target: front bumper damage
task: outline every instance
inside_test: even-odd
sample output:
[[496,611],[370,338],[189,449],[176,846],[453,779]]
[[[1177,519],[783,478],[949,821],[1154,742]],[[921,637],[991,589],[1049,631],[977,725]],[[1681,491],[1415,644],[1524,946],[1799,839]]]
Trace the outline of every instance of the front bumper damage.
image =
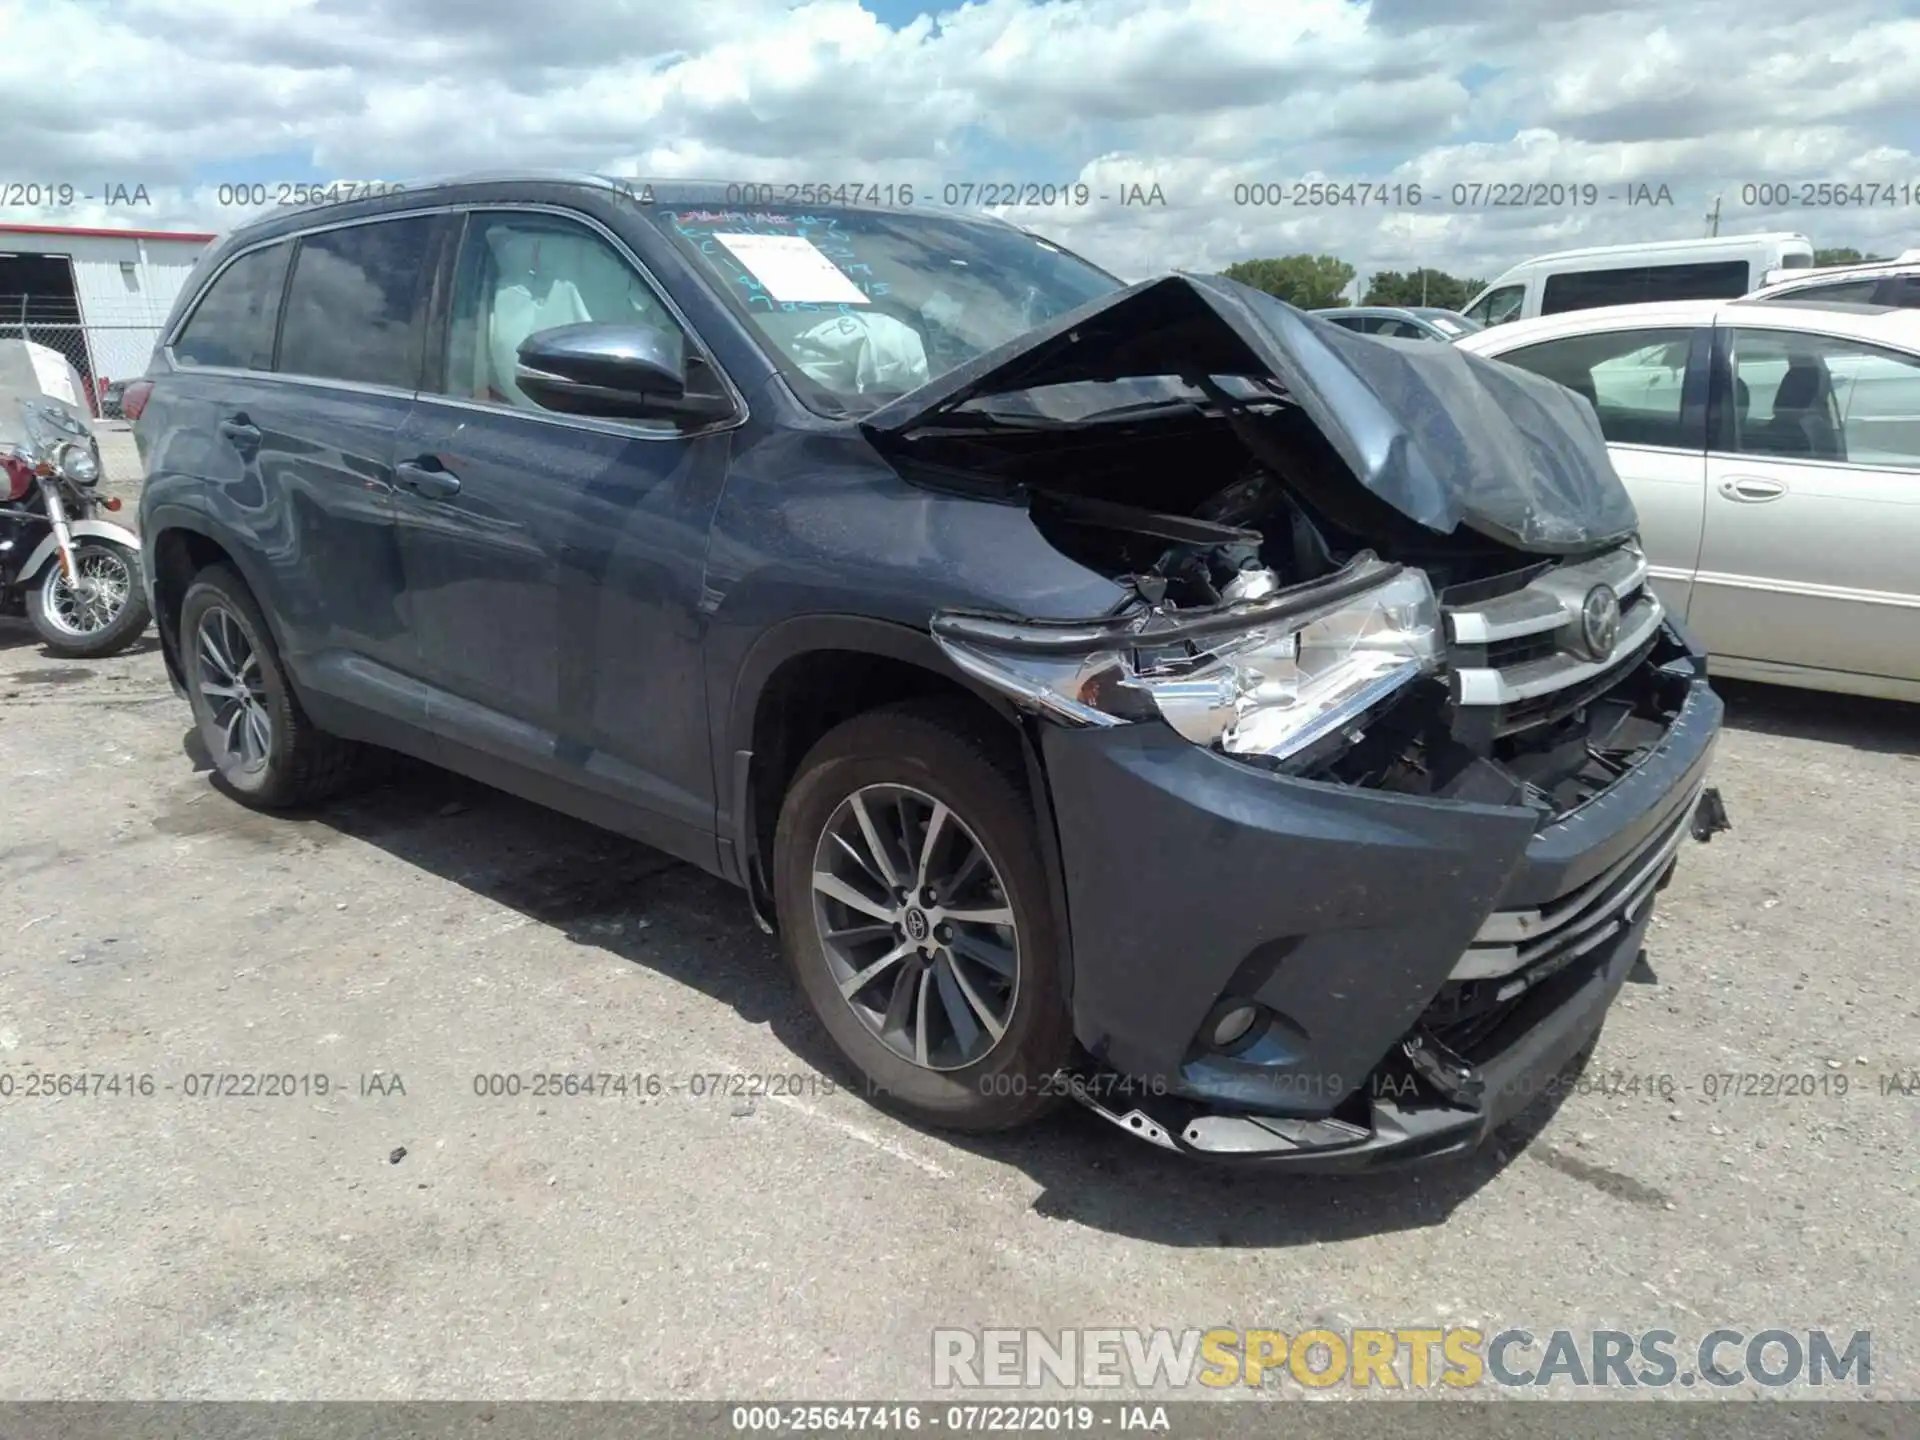
[[[1094,1064],[1079,1093],[1091,1107],[1131,1132],[1176,1152],[1326,1170],[1359,1170],[1467,1151],[1544,1094],[1590,1043],[1640,953],[1655,891],[1666,884],[1685,836],[1725,827],[1724,810],[1704,784],[1723,709],[1700,670],[1662,743],[1601,795],[1546,824],[1536,809],[1409,796],[1265,773],[1191,744],[1162,725],[1041,729],[1072,933],[1075,1030]],[[1250,1002],[1264,1008],[1254,1044],[1224,1051],[1206,1043],[1206,1027],[1225,1005]]]

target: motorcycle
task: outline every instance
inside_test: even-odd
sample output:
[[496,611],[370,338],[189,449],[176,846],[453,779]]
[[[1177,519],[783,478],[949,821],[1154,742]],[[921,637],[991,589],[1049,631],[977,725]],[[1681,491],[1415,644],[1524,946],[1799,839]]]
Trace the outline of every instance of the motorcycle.
[[24,341],[0,339],[0,613],[25,613],[47,649],[64,658],[98,658],[123,651],[145,631],[151,616],[141,570],[139,539],[132,530],[99,517],[121,508],[119,499],[99,495],[102,465],[77,369],[56,351]]

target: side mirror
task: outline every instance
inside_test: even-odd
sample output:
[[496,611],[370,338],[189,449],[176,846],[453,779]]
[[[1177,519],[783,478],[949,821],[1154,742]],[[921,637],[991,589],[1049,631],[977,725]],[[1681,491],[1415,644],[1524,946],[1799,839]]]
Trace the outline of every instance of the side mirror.
[[[682,336],[645,326],[586,323],[540,331],[522,342],[517,351],[516,385],[542,408],[563,413],[612,418],[714,419],[732,414],[734,403],[723,394],[689,386],[689,363]],[[705,367],[696,359],[692,365],[703,372]]]

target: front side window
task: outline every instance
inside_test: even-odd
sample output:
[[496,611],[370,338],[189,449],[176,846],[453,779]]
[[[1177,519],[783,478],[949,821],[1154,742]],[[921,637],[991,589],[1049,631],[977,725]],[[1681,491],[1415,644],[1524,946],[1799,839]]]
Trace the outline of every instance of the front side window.
[[1652,327],[1566,337],[1502,353],[1498,358],[1554,380],[1583,395],[1594,407],[1606,439],[1612,443],[1699,450],[1701,440],[1684,421],[1683,393],[1690,338],[1686,329]]
[[520,345],[542,332],[580,323],[644,326],[660,333],[669,352],[689,355],[686,334],[637,270],[602,236],[575,221],[539,214],[504,212],[470,216],[457,267],[445,369],[445,392],[463,399],[533,411],[542,408],[522,391],[515,379]]
[[417,386],[424,347],[426,305],[435,219],[425,215],[355,225],[307,236],[302,239],[289,285],[277,369],[282,373],[412,390]]
[[172,346],[173,357],[184,365],[263,370],[271,369],[274,337],[292,244],[284,241],[244,254],[227,266],[203,297]]
[[1920,359],[1847,339],[1785,330],[1739,329],[1732,333],[1733,400],[1728,448],[1742,454],[1817,461],[1842,461],[1885,468],[1920,469]]
[[653,222],[747,324],[807,404],[825,414],[862,414],[1095,298],[1123,288],[1120,280],[1025,231],[979,221],[886,211],[660,208]]
[[1525,298],[1525,285],[1504,286],[1490,292],[1464,312],[1466,317],[1487,328],[1518,318]]

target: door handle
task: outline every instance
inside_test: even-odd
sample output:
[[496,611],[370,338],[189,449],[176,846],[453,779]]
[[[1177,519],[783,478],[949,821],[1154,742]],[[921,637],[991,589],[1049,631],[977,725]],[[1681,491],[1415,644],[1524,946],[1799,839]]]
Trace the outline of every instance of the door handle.
[[1729,477],[1722,480],[1719,486],[1720,493],[1727,498],[1743,502],[1762,502],[1775,499],[1786,493],[1787,487],[1784,482],[1764,477]]
[[453,497],[461,491],[461,483],[456,475],[443,469],[430,467],[418,462],[411,461],[398,464],[395,468],[395,483],[428,498],[441,499]]
[[243,415],[218,423],[218,432],[237,447],[245,447],[258,445],[262,439],[262,431],[256,426],[247,421]]

